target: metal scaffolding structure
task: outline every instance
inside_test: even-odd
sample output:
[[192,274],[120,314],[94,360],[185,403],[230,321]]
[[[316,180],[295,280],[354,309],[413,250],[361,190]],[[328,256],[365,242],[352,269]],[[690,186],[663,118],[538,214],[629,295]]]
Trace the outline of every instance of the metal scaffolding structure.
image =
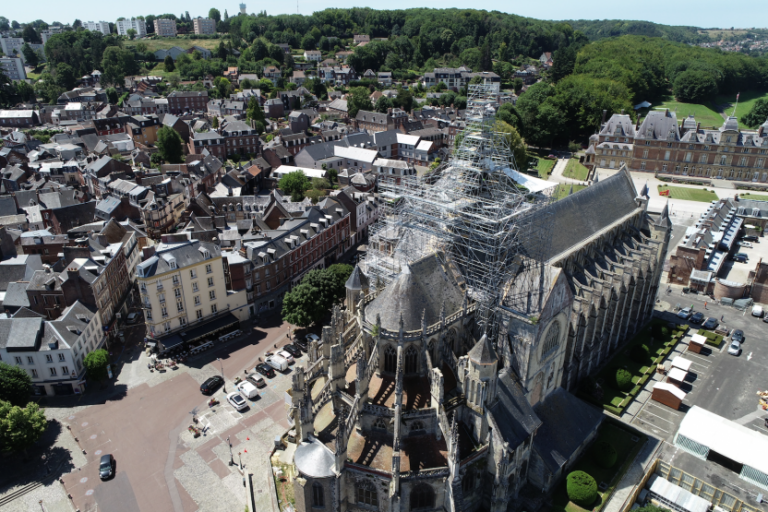
[[548,249],[551,235],[551,222],[546,222],[547,211],[541,208],[551,201],[551,188],[539,180],[527,180],[518,172],[505,135],[494,130],[496,95],[489,84],[469,85],[466,127],[457,137],[459,141],[448,162],[425,176],[414,175],[380,180],[379,189],[386,206],[383,215],[371,231],[369,247],[363,265],[374,286],[383,287],[397,276],[405,264],[436,252],[460,283],[465,284],[472,299],[479,303],[480,323],[495,338],[498,323],[493,319],[503,299],[504,306],[527,316],[533,316],[540,310],[542,293],[549,287],[543,262]]

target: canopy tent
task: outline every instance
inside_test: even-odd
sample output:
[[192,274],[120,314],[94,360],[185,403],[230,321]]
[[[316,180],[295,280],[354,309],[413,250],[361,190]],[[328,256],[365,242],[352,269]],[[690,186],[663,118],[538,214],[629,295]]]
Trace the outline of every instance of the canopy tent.
[[649,481],[648,488],[652,498],[656,499],[663,505],[668,507],[672,510],[678,512],[707,512],[710,507],[710,502],[702,497],[695,495],[689,491],[657,475],[653,475]]
[[505,173],[518,184],[524,187],[531,192],[540,192],[549,188],[554,187],[556,183],[523,174],[513,169],[505,169]]

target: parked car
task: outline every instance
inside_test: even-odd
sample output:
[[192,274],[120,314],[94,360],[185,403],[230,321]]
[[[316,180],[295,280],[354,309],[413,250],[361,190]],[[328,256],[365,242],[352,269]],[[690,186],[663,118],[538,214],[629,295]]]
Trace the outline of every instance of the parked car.
[[260,397],[258,390],[255,385],[250,382],[246,380],[241,382],[237,386],[237,388],[243,396],[244,396],[248,399],[254,400]]
[[209,378],[203,383],[200,387],[201,392],[206,395],[210,395],[225,383],[222,377],[217,375]]
[[116,462],[114,458],[111,454],[107,454],[102,456],[100,460],[99,471],[99,475],[102,480],[106,480],[110,478],[114,475],[115,471]]
[[306,339],[307,347],[312,341],[316,341],[319,345],[321,342],[321,338],[317,335],[313,333],[312,333],[305,335],[305,341]]
[[302,352],[299,347],[296,346],[292,344],[288,344],[283,347],[283,350],[287,352],[293,356],[294,358],[298,358],[302,356]]
[[737,253],[733,255],[732,260],[736,262],[745,263],[747,262],[748,258],[747,254],[743,253]]
[[742,242],[738,242],[738,245],[742,247],[748,248],[752,248],[753,246],[753,244],[749,242],[743,241]]
[[298,347],[305,352],[309,351],[308,350],[308,344],[306,340],[307,339],[302,339],[296,338],[293,343],[294,345]]
[[744,334],[742,330],[737,329],[732,332],[731,337],[732,341],[736,341],[740,343],[744,343]]
[[289,365],[291,365],[295,363],[295,361],[292,355],[292,354],[285,350],[281,350],[277,352],[278,356],[282,357],[287,360]]
[[752,316],[760,318],[761,317],[763,317],[764,312],[762,306],[758,305],[753,306],[753,307],[751,312]]
[[732,341],[728,349],[728,354],[736,356],[740,355],[741,351],[741,347],[739,342],[737,341]]
[[741,240],[746,241],[753,242],[757,242],[759,241],[759,237],[755,235],[746,235],[742,237]]
[[677,314],[678,317],[685,320],[689,319],[692,316],[693,312],[691,308],[682,308]]
[[266,363],[276,370],[283,372],[287,371],[289,366],[288,361],[284,358],[278,355],[273,355],[266,358],[265,361]]
[[247,401],[245,400],[239,392],[232,392],[227,395],[227,401],[238,411],[243,410],[248,407]]
[[127,317],[127,322],[128,324],[132,324],[136,322],[141,318],[142,314],[139,312],[131,312]]
[[764,316],[762,320],[763,322],[768,323],[768,315],[766,316]]
[[700,312],[696,312],[691,316],[690,321],[693,324],[701,324],[705,319],[705,318],[704,314]]
[[265,382],[264,378],[255,373],[252,373],[247,375],[246,379],[253,384],[258,388],[262,388],[266,386],[266,382]]
[[254,369],[256,371],[269,378],[274,378],[276,374],[274,370],[271,366],[263,363],[259,363]]
[[704,322],[703,327],[704,329],[713,330],[719,325],[718,319],[711,317]]

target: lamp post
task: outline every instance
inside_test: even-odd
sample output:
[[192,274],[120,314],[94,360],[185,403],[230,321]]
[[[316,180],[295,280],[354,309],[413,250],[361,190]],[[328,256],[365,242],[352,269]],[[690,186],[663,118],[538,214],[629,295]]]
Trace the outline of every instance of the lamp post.
[[[217,358],[220,364],[221,376],[223,381],[225,381],[223,370],[223,363],[221,360],[221,358]],[[224,382],[223,386],[222,386],[225,393],[226,393],[226,387],[225,382]]]
[[230,437],[228,435],[227,440],[227,442],[229,447],[230,455],[230,460],[229,465],[232,466],[234,465],[232,450],[232,446],[230,441]]

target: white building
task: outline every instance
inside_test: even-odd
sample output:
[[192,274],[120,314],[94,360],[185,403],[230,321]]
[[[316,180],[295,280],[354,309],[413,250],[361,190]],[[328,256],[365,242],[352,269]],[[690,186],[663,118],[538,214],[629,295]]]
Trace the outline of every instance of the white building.
[[197,240],[185,240],[178,242],[161,243],[145,251],[145,258],[137,267],[137,279],[142,307],[145,312],[148,336],[158,338],[189,327],[193,327],[232,313],[241,321],[248,317],[247,297],[245,291],[233,292],[227,290],[222,259],[221,249],[214,244],[201,242]]
[[128,36],[128,30],[132,29],[136,31],[136,37],[142,37],[146,36],[146,26],[144,20],[132,18],[131,20],[126,19],[118,21],[115,23],[118,35],[123,36]]
[[[110,30],[109,23],[104,21],[97,22],[89,21],[82,24],[83,28],[87,30],[96,32],[96,31],[100,32],[105,35],[110,35]],[[137,20],[140,22],[142,20]]]
[[4,74],[9,77],[13,81],[25,80],[27,77],[23,62],[21,58],[11,57],[2,57],[0,60],[0,69],[2,69]]
[[15,54],[21,57],[22,55],[22,47],[24,43],[23,38],[0,37],[0,48],[5,55],[11,57]]
[[216,24],[215,20],[208,18],[204,18],[198,17],[193,20],[194,32],[196,34],[205,35],[216,34]]
[[176,21],[172,19],[164,18],[158,18],[154,20],[154,24],[155,34],[160,37],[176,37],[177,33]]
[[41,317],[0,319],[0,360],[8,364],[20,367],[30,375],[35,395],[63,395],[83,392],[85,383],[85,370],[83,359],[90,352],[102,347],[105,341],[99,312],[89,308],[77,301],[65,310],[57,320],[46,321]]

